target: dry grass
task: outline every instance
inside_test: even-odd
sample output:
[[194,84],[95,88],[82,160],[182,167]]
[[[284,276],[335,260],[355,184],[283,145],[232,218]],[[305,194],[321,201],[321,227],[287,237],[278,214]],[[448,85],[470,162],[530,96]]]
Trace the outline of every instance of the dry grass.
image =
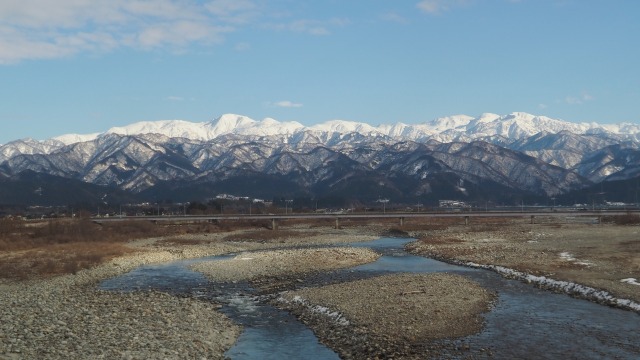
[[120,243],[69,243],[65,244],[50,244],[34,249],[5,254],[0,259],[0,273],[2,278],[20,280],[43,277],[47,277],[64,274],[74,274],[80,270],[93,267],[118,256],[133,252],[132,249]]
[[99,225],[85,219],[61,219],[39,222],[28,222],[3,219],[0,223],[0,278],[13,279],[26,279],[40,277],[46,277],[76,272],[82,269],[91,268],[111,259],[133,251],[125,243],[135,239],[176,233],[177,229],[146,222],[125,221],[115,224]]
[[[464,218],[460,217],[452,217],[450,218],[438,217],[432,218],[405,218],[404,224],[401,229],[408,232],[439,231],[442,231],[454,226],[459,226],[464,224]],[[465,227],[465,231],[479,232],[490,231],[494,231],[499,226],[505,226],[511,224],[515,221],[522,221],[519,219],[514,219],[499,217],[474,217],[470,219],[469,226]],[[394,219],[394,223],[398,222]]]
[[78,220],[61,219],[43,222],[31,223],[15,221],[11,232],[0,233],[0,252],[36,249],[50,245],[76,243],[123,242],[144,237],[164,235],[172,230],[165,227],[158,226],[148,222],[125,221],[115,224],[98,225],[88,220]]
[[304,225],[311,228],[322,227],[330,227],[335,225],[335,219],[324,218],[322,219],[288,219],[284,221],[279,220],[279,224],[286,224],[286,226]]
[[612,223],[618,225],[640,225],[640,215],[634,214],[625,214],[627,215],[606,216],[602,218],[602,222],[607,223]]
[[[483,264],[498,265],[536,275],[548,276],[558,280],[570,281],[600,289],[606,290],[619,297],[640,301],[640,292],[637,286],[626,284],[619,280],[627,278],[636,278],[640,267],[640,240],[638,226],[579,224],[522,224],[518,225],[497,227],[493,232],[481,232],[467,231],[470,226],[460,226],[441,233],[427,234],[413,244],[412,251],[438,258],[453,259]],[[571,259],[561,256],[562,253],[570,254]]]

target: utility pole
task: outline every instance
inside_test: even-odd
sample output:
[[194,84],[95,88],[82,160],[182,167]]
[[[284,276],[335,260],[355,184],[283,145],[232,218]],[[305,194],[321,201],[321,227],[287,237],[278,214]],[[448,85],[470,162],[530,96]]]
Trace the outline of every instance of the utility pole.
[[377,201],[383,204],[383,213],[386,213],[386,203],[390,202],[389,201],[389,199],[380,199]]

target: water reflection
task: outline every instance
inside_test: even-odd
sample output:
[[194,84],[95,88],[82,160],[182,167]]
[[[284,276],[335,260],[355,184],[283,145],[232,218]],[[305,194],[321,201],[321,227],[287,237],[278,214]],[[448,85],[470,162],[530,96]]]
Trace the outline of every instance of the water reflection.
[[143,266],[119,277],[103,281],[99,287],[104,290],[123,291],[158,290],[170,293],[214,300],[223,305],[220,311],[242,326],[244,330],[233,347],[225,355],[232,359],[339,359],[337,354],[319,342],[313,332],[288,312],[264,304],[253,294],[254,290],[246,283],[217,283],[209,281],[203,274],[189,270],[189,265],[203,261],[214,261],[230,257],[230,255],[179,261],[167,264]]

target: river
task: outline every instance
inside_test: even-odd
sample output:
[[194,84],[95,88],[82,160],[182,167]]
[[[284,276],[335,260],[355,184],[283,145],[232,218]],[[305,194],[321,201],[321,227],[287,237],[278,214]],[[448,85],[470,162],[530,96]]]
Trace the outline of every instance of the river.
[[[516,280],[508,280],[491,271],[463,267],[409,254],[404,251],[404,246],[410,239],[383,238],[370,242],[348,244],[344,246],[369,247],[383,254],[376,262],[342,270],[331,278],[339,278],[342,271],[345,279],[359,278],[397,272],[419,273],[442,272],[454,273],[470,278],[499,296],[491,310],[484,315],[485,328],[478,334],[450,341],[454,344],[462,344],[478,351],[469,353],[477,359],[490,355],[497,359],[508,358],[547,359],[565,358],[584,359],[637,359],[640,355],[640,316],[634,312],[617,309],[543,290]],[[210,299],[223,304],[221,311],[245,328],[234,347],[225,354],[232,359],[339,359],[337,354],[319,342],[312,331],[287,312],[266,304],[247,283],[231,283],[227,284],[211,282],[201,274],[190,270],[189,265],[202,261],[215,261],[232,255],[178,261],[166,264],[143,266],[121,276],[102,282],[100,286],[104,290],[123,291],[159,290],[179,295]],[[320,284],[324,278],[317,275],[302,280],[305,286]]]

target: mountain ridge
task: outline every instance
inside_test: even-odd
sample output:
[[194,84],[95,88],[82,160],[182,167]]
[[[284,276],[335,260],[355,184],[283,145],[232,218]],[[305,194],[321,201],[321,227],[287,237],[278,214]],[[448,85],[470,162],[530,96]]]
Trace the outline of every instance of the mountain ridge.
[[[629,179],[640,175],[640,126],[626,123],[618,125],[579,124],[523,113],[503,115],[487,113],[474,117],[459,115],[436,119],[428,123],[413,125],[401,124],[373,126],[365,123],[335,120],[311,126],[268,118],[258,121],[241,115],[227,114],[208,122],[196,123],[180,120],[146,121],[87,135],[70,134],[42,141],[23,139],[0,146],[0,178],[20,179],[19,174],[30,171],[117,189],[132,193],[160,195],[160,189],[167,189],[182,196],[192,191],[239,189],[241,183],[249,187],[243,191],[263,196],[268,190],[291,194],[295,192],[309,196],[386,196],[405,199],[416,197],[432,201],[444,195],[470,201],[491,197],[514,201],[525,196],[542,198],[556,196],[588,187],[603,181]],[[258,189],[244,178],[263,179],[266,189]],[[486,195],[484,189],[500,192]]]
[[121,127],[114,127],[102,133],[84,134],[64,134],[47,140],[57,141],[67,145],[77,142],[88,141],[107,134],[136,135],[156,133],[171,137],[183,137],[195,140],[209,141],[226,134],[251,135],[289,135],[299,132],[310,131],[346,133],[357,132],[366,135],[381,135],[415,141],[430,138],[438,140],[454,140],[462,135],[476,139],[483,137],[500,136],[515,140],[534,135],[541,131],[555,133],[566,130],[576,134],[604,134],[619,135],[635,141],[640,141],[640,125],[631,123],[607,124],[603,125],[596,123],[574,123],[521,112],[515,112],[505,115],[484,113],[477,117],[465,115],[456,115],[438,118],[421,124],[405,124],[400,122],[393,124],[383,124],[374,126],[367,123],[344,120],[331,120],[318,124],[307,126],[295,121],[281,122],[272,118],[268,118],[258,121],[242,115],[234,114],[224,114],[211,121],[205,122],[192,122],[184,120],[162,120],[137,122]]

